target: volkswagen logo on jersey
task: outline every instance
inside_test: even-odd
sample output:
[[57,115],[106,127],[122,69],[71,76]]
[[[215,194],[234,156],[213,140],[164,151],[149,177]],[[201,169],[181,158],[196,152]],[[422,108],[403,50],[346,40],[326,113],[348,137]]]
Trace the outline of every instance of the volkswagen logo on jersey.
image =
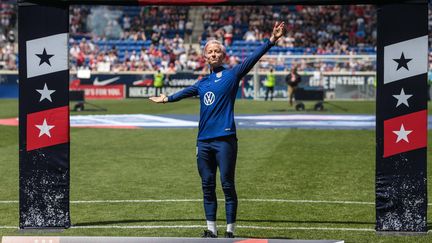
[[213,104],[215,100],[215,96],[213,92],[209,91],[210,92],[205,93],[204,98],[204,104],[208,106]]

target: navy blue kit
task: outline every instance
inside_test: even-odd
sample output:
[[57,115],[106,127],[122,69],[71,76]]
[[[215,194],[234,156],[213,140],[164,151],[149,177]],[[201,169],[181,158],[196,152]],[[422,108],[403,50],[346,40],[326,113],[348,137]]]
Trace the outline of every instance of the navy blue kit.
[[222,66],[213,70],[213,72],[205,76],[193,85],[168,97],[168,102],[175,102],[185,98],[199,95],[200,101],[200,111],[199,130],[197,140],[197,161],[199,173],[201,177],[204,200],[204,207],[207,221],[216,221],[217,201],[215,190],[216,188],[216,175],[217,167],[219,167],[222,186],[223,191],[225,195],[225,201],[227,224],[235,223],[238,202],[235,187],[235,169],[237,154],[237,144],[236,129],[234,119],[234,105],[240,81],[258,61],[274,44],[267,40],[264,44],[260,46],[249,56],[241,63],[228,70]]

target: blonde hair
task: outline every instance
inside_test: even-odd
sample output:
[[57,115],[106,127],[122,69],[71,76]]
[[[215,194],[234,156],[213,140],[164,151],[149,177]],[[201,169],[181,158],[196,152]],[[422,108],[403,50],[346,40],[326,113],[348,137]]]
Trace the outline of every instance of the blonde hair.
[[207,42],[204,47],[203,50],[204,56],[206,56],[206,50],[207,46],[211,44],[215,44],[219,45],[219,46],[221,50],[224,54],[226,57],[226,50],[225,46],[223,46],[221,42],[217,40],[212,39],[212,40],[207,41]]

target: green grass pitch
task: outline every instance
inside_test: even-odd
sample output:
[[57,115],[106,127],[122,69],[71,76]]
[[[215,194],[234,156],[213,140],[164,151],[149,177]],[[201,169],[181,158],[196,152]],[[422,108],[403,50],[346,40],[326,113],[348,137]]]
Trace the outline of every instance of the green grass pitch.
[[[239,201],[237,237],[245,237],[292,239],[342,239],[346,242],[432,242],[432,236],[379,236],[373,231],[375,224],[375,206],[371,204],[342,204],[316,201],[348,201],[373,203],[375,199],[375,132],[362,130],[238,129],[239,147],[236,178]],[[71,201],[173,199],[201,199],[201,187],[195,157],[196,129],[105,129],[71,128]],[[71,203],[71,217],[73,225],[82,227],[65,230],[61,235],[93,236],[198,237],[204,228],[205,222],[202,203],[198,201],[166,202]],[[18,127],[0,126],[0,201],[18,200]],[[98,105],[106,107],[108,112],[83,112],[70,114],[131,114],[135,113],[152,114],[197,114],[199,109],[197,100],[190,99],[173,104],[157,105],[141,99],[120,101],[93,101]],[[239,100],[236,104],[236,114],[296,114],[284,101],[268,102]],[[375,103],[370,101],[352,102],[339,101],[325,104],[326,111],[322,114],[375,114]],[[18,226],[18,203],[0,203],[0,226]],[[0,100],[0,119],[18,116],[17,100]],[[113,225],[120,226],[204,226],[201,228],[84,228],[88,226],[108,227]],[[218,214],[219,231],[223,233],[225,226],[224,202],[220,200]],[[9,229],[2,227],[0,235],[19,235],[16,229]],[[251,201],[252,199],[310,200],[314,202],[284,201]],[[224,199],[218,180],[218,198]],[[427,187],[431,196],[431,176]],[[367,229],[359,231],[348,229]],[[430,142],[432,133],[428,133]],[[248,226],[259,226],[254,229]],[[307,108],[314,104],[306,104]]]

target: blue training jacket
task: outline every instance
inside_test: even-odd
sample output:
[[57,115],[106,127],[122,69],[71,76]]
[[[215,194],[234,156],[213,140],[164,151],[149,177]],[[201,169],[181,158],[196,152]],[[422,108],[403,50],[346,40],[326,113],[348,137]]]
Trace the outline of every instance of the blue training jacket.
[[240,80],[246,75],[255,64],[274,44],[267,40],[264,44],[259,47],[248,57],[241,63],[230,69],[226,69],[222,66],[217,68],[211,73],[205,76],[193,85],[182,90],[168,97],[168,102],[175,102],[188,97],[199,95],[200,99],[200,114],[198,140],[204,140],[236,134],[236,129],[234,119],[234,106]]

